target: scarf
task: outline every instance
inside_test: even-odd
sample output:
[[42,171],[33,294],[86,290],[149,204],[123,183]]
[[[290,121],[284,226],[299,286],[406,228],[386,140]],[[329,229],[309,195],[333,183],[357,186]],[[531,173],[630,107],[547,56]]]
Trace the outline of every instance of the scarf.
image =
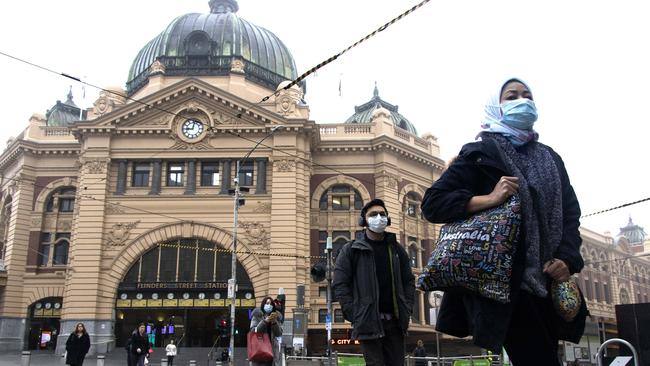
[[523,145],[531,141],[537,141],[539,136],[537,132],[533,130],[524,130],[507,126],[501,122],[503,116],[502,113],[500,100],[503,87],[509,82],[515,80],[520,82],[530,89],[526,83],[517,78],[511,78],[504,82],[498,92],[491,96],[486,103],[484,110],[485,116],[481,124],[482,132],[491,132],[500,134],[509,139],[512,144],[518,147]]
[[542,271],[544,263],[552,259],[554,254],[560,243],[563,229],[562,190],[559,172],[552,155],[545,145],[532,141],[520,147],[516,148],[507,136],[498,133],[484,132],[479,135],[485,139],[492,139],[496,141],[504,153],[506,167],[510,173],[519,178],[519,194],[522,206],[523,232],[525,243],[525,265],[521,288],[526,291],[540,297],[547,297],[547,277]]

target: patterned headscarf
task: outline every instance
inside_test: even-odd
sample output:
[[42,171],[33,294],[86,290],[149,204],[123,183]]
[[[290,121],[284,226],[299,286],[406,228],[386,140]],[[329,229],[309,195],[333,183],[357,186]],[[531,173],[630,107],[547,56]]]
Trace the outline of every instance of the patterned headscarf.
[[503,89],[505,85],[512,81],[516,81],[521,83],[526,86],[528,90],[532,92],[529,86],[519,78],[510,78],[502,84],[497,93],[491,95],[485,106],[485,116],[481,124],[482,132],[490,132],[500,134],[507,138],[514,146],[521,146],[531,141],[537,141],[539,136],[537,132],[533,130],[523,130],[507,126],[501,122],[503,117],[502,113],[500,100]]

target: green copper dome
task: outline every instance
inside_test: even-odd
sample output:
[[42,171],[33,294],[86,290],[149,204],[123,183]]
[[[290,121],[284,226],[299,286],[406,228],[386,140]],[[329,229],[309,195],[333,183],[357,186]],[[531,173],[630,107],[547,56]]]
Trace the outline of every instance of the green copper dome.
[[380,98],[376,84],[373,93],[373,98],[369,101],[360,106],[355,106],[355,113],[347,119],[345,123],[370,123],[372,120],[372,116],[374,111],[379,108],[384,108],[389,111],[394,125],[417,136],[417,131],[415,127],[411,122],[398,112],[398,106],[389,103]]
[[176,18],[164,30],[141,49],[132,64],[127,83],[127,91],[130,96],[147,83],[151,65],[157,60],[164,66],[166,76],[211,76],[228,75],[231,71],[232,60],[240,59],[244,64],[244,71],[246,78],[268,88],[275,90],[278,84],[285,80],[294,80],[297,76],[296,66],[290,52],[278,37],[264,28],[255,25],[237,16],[238,6],[236,0],[210,0],[211,13],[207,14],[190,13]]

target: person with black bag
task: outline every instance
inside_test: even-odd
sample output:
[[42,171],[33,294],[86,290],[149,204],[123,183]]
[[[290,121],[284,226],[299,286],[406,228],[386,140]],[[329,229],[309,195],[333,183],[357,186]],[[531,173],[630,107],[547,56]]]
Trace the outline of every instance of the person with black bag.
[[426,192],[421,207],[426,219],[434,223],[448,223],[467,219],[478,213],[501,205],[516,194],[520,200],[521,226],[517,240],[509,284],[510,292],[509,301],[505,303],[463,291],[445,291],[439,313],[436,327],[438,331],[459,337],[473,336],[474,344],[499,354],[504,346],[515,366],[527,365],[560,366],[558,355],[558,339],[579,343],[588,312],[583,299],[578,315],[571,321],[563,320],[554,309],[549,289],[553,281],[566,281],[572,274],[580,272],[584,265],[580,252],[581,241],[579,230],[580,207],[561,157],[549,147],[538,142],[538,134],[533,128],[538,115],[530,88],[519,79],[511,79],[500,85],[499,92],[487,103],[479,141],[465,145],[455,160],[435,183]]
[[82,366],[86,355],[90,348],[90,339],[83,323],[78,323],[66,342],[66,364],[73,366]]
[[344,318],[352,323],[352,338],[360,341],[366,365],[403,365],[405,354],[405,338],[413,308],[415,293],[415,279],[411,269],[409,257],[402,245],[397,242],[396,235],[385,231],[386,227],[390,225],[390,218],[384,202],[379,199],[373,199],[362,208],[358,224],[365,228],[364,236],[345,244],[337,256],[333,282],[334,298],[340,303]]

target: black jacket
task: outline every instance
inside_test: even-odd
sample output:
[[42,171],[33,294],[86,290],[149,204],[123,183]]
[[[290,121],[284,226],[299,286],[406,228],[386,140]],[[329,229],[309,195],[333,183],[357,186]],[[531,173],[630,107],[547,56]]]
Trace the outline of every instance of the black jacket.
[[[378,270],[391,270],[387,268],[376,268],[372,246],[366,241],[365,237],[350,242],[343,246],[337,257],[334,273],[334,280],[333,284],[334,296],[341,305],[344,318],[353,324],[352,338],[361,340],[368,339],[376,339],[384,336],[384,332],[380,318],[379,307],[379,289],[376,272]],[[393,280],[395,284],[396,296],[399,312],[399,320],[402,330],[406,333],[413,307],[415,290],[414,279],[408,256],[404,248],[397,242],[395,234],[386,233],[386,239],[393,252],[392,260],[393,266]]]
[[84,333],[81,337],[77,337],[75,333],[71,333],[66,343],[66,364],[73,365],[82,365],[86,354],[88,353],[90,346],[90,342],[88,334]]
[[[138,329],[131,335],[130,345],[131,353],[134,355],[149,354],[150,344],[146,333],[142,336],[140,335]],[[139,354],[137,351],[139,347],[141,351]]]
[[[421,205],[422,211],[427,220],[436,223],[446,223],[470,217],[466,208],[472,196],[490,194],[501,176],[513,176],[506,167],[497,143],[490,139],[464,145],[455,161],[427,191]],[[513,304],[516,303],[524,266],[524,250],[516,250],[512,279],[512,303],[502,304],[477,296],[446,292],[443,298],[436,327],[441,332],[460,337],[473,335],[475,344],[499,353],[509,325]],[[568,266],[571,273],[578,273],[585,266],[579,250],[582,242],[579,232],[580,207],[562,160],[559,155],[549,148],[558,169],[562,188],[563,228],[561,241],[554,257],[563,260]],[[580,315],[574,320],[575,324],[558,324],[560,338],[577,342],[583,333],[587,311],[585,306]],[[524,246],[525,239],[523,235],[519,243]]]

